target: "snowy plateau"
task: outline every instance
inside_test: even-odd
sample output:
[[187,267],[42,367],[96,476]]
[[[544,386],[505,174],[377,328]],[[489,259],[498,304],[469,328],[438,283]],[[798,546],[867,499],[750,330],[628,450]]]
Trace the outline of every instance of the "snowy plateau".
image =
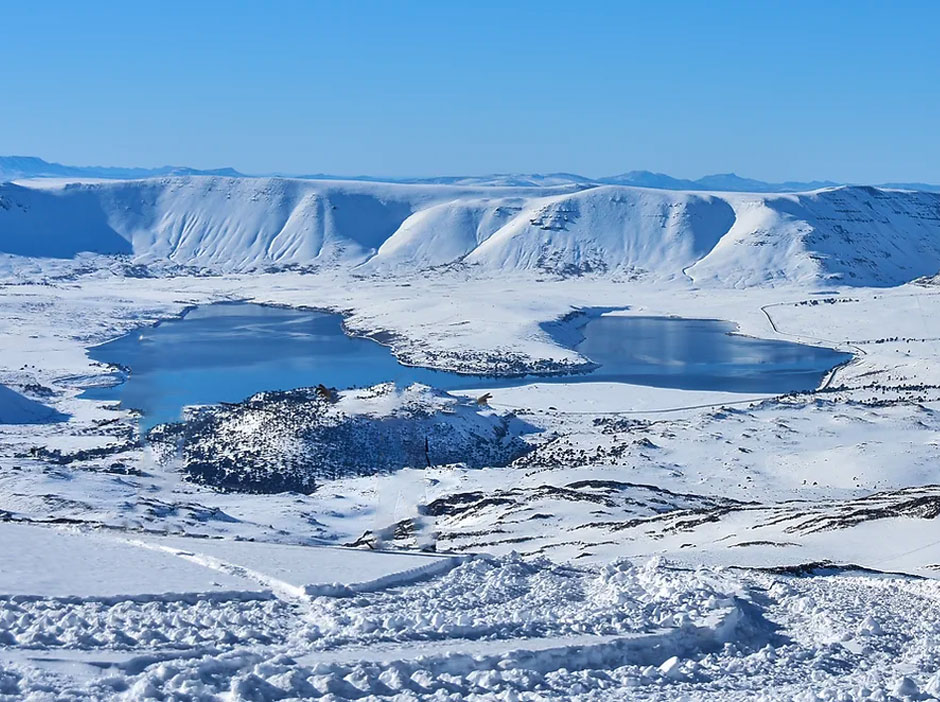
[[[642,187],[559,178],[414,183],[179,173],[135,179],[54,173],[0,183],[0,700],[795,700],[940,700],[940,192],[837,185],[799,192],[741,192]],[[244,401],[189,409],[181,422],[144,429],[136,409],[82,394],[121,381],[135,370],[92,360],[89,348],[220,302],[237,302],[340,313],[346,333],[384,343],[402,364],[494,377],[530,374],[524,383],[450,391],[389,383],[350,389],[261,387]],[[745,336],[820,346],[852,354],[810,390],[781,395],[652,387],[611,382],[539,382],[537,374],[583,373],[592,363],[568,343],[586,316],[607,315],[726,320]]]

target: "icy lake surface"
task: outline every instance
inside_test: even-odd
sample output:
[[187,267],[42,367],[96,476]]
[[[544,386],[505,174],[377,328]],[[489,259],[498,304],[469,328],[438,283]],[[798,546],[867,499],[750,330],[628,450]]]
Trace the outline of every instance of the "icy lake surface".
[[514,386],[532,382],[578,382],[609,381],[683,389],[765,393],[781,393],[815,388],[826,371],[851,356],[825,348],[732,335],[734,325],[721,321],[647,317],[605,316],[593,318],[581,329],[574,348],[600,366],[590,373],[557,377],[493,378],[400,365],[387,347],[369,339],[350,337],[343,332],[339,315],[238,303],[212,305],[196,309],[184,316],[90,349],[91,358],[131,368],[131,375],[120,385],[85,390],[84,398],[121,401],[124,406],[143,410],[145,426],[178,419],[184,406],[239,401],[259,391],[325,385],[342,389],[391,381],[401,384],[420,382],[445,390]]

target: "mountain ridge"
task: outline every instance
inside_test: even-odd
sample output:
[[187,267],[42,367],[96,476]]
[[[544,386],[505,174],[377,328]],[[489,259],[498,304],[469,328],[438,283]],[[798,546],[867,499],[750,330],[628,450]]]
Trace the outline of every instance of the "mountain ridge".
[[[709,174],[697,179],[684,179],[646,170],[634,170],[615,175],[592,178],[569,172],[540,173],[496,173],[473,176],[387,177],[363,175],[347,176],[323,173],[297,174],[284,173],[246,174],[229,167],[214,169],[199,169],[183,166],[163,166],[154,168],[99,166],[73,166],[47,161],[35,156],[0,156],[0,182],[36,178],[136,179],[174,175],[210,175],[253,178],[275,177],[317,180],[350,181],[423,185],[489,186],[502,187],[528,187],[621,185],[683,191],[755,192],[766,193],[803,192],[853,183],[826,180],[770,182],[738,176],[734,173]],[[914,182],[888,182],[872,185],[880,187],[940,192],[940,185]]]
[[54,162],[49,162],[34,156],[0,156],[0,181],[33,178],[58,178],[62,177],[116,179],[136,179],[172,175],[217,175],[242,178],[243,174],[232,168],[225,168],[202,170],[189,167],[168,165],[154,168],[102,166],[72,166]]
[[898,285],[940,272],[940,194],[849,185],[795,194],[672,191],[612,185],[576,189],[404,184],[210,176],[171,176],[141,180],[0,185],[0,253],[24,256],[70,258],[83,251],[129,256],[142,263],[166,262],[224,272],[241,272],[290,267],[344,269],[366,275],[403,275],[455,264],[482,273],[533,271],[562,276],[591,274],[690,280],[696,284],[741,287],[784,284]]

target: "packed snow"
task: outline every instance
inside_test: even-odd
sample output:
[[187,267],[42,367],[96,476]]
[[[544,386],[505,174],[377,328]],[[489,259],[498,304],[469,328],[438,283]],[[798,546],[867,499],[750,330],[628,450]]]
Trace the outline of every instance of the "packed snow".
[[[836,187],[785,194],[667,191],[593,183],[412,184],[174,175],[129,181],[27,181],[0,188],[0,700],[582,699],[587,700],[940,700],[940,563],[938,462],[940,442],[940,199],[926,192]],[[678,390],[610,383],[537,383],[454,392],[388,385],[348,390],[267,388],[240,403],[191,410],[185,422],[142,433],[135,410],[80,395],[134,371],[90,360],[89,347],[215,302],[236,300],[340,312],[347,331],[380,340],[404,363],[482,374],[582,367],[587,361],[544,326],[591,308],[613,314],[726,320],[747,336],[815,344],[853,354],[812,391],[783,395]],[[201,480],[194,462],[227,460],[228,481]],[[316,480],[272,483],[271,473],[295,477],[301,467]]]

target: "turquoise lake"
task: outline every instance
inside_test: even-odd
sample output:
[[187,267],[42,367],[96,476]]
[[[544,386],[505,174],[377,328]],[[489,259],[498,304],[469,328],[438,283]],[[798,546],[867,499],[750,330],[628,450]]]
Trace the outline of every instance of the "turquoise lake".
[[507,378],[462,374],[401,365],[384,344],[344,334],[341,315],[241,303],[223,303],[194,309],[180,319],[170,320],[89,349],[93,359],[130,368],[130,375],[119,385],[86,390],[83,397],[120,401],[124,406],[142,410],[144,427],[179,419],[184,405],[239,401],[259,391],[325,385],[342,389],[393,381],[402,384],[421,382],[444,390],[515,386],[533,382],[570,383],[608,381],[672,388],[779,394],[815,388],[828,370],[852,356],[829,349],[782,341],[757,339],[733,334],[734,325],[722,321],[655,317],[599,316],[591,318],[580,329],[573,347],[599,366],[591,372],[564,376],[530,376]]

